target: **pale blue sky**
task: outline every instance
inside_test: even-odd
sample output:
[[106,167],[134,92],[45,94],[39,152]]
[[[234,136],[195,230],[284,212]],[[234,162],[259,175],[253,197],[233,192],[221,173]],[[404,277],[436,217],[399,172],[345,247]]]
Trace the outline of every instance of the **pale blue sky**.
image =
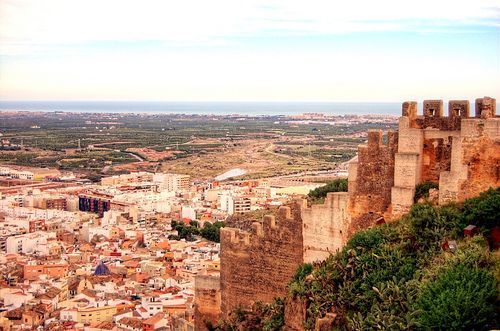
[[218,0],[209,1],[117,0],[0,0],[0,100],[151,100],[184,101],[400,101],[409,99],[442,98],[471,99],[486,95],[500,98],[500,0],[461,1],[441,0],[411,2],[390,0],[368,1],[307,1],[285,0],[250,1]]

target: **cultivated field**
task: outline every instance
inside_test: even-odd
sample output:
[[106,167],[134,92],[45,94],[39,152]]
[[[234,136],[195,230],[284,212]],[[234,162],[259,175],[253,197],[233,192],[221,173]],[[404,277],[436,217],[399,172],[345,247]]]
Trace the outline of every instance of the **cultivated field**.
[[395,127],[395,123],[359,122],[337,124],[325,123],[307,124],[295,122],[283,116],[257,117],[149,114],[94,114],[47,112],[1,112],[0,117],[0,132],[3,146],[19,146],[20,150],[0,150],[0,162],[4,164],[29,165],[54,167],[96,180],[103,176],[137,170],[160,170],[188,174],[198,178],[213,177],[233,168],[241,168],[246,170],[245,178],[281,175],[307,171],[330,169],[354,156],[358,144],[365,142],[364,134],[368,128],[388,129]]

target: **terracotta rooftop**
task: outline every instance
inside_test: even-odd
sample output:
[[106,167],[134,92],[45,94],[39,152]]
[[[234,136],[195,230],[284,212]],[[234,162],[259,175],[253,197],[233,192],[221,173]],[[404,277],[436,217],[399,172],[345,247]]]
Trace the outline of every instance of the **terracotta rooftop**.
[[165,314],[161,312],[159,313],[158,313],[152,317],[147,319],[144,322],[143,320],[143,324],[152,325],[154,325],[164,318]]
[[101,329],[108,330],[112,330],[115,326],[114,322],[106,321],[104,321],[97,325],[96,324],[96,328]]
[[143,324],[141,320],[137,318],[129,317],[124,317],[117,322],[120,324],[121,324],[134,328],[142,328]]

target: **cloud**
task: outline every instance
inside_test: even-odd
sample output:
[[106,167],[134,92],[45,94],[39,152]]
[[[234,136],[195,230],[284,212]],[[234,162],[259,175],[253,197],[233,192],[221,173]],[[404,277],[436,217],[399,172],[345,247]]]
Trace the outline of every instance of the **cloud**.
[[[500,23],[500,7],[497,0],[422,0],[418,1],[384,0],[371,1],[293,0],[261,0],[251,1],[215,0],[0,0],[0,99],[25,99],[206,100],[394,100],[420,98],[467,98],[485,94],[495,96],[500,82],[497,34]],[[340,38],[323,38],[340,35],[347,35]],[[366,32],[382,32],[375,35]]]
[[269,0],[245,1],[223,0],[185,0],[179,1],[143,0],[0,0],[0,54],[44,51],[48,47],[59,47],[69,45],[80,45],[98,42],[136,42],[153,41],[184,45],[212,45],[236,38],[263,37],[274,35],[306,36],[339,34],[372,31],[448,31],[458,27],[472,28],[485,26],[500,27],[500,7],[497,0],[477,0],[473,1],[433,0],[410,1],[390,0],[343,1],[319,0],[306,1],[290,0]]

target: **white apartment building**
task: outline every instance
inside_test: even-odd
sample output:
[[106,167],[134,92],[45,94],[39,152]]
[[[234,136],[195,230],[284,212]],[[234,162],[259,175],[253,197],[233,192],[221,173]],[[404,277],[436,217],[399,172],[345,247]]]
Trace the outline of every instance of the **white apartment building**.
[[110,177],[106,177],[101,179],[101,185],[106,186],[118,185],[122,185],[132,183],[149,182],[152,180],[153,174],[148,172],[131,172],[133,173],[112,176]]
[[190,175],[183,175],[167,173],[156,173],[153,177],[153,182],[157,184],[160,191],[172,191],[176,192],[189,190],[190,184]]
[[28,180],[33,180],[34,178],[34,173],[30,171],[25,171],[12,169],[7,167],[0,167],[0,176],[7,176],[12,178]]
[[196,213],[197,215],[195,208],[190,206],[182,206],[181,213],[181,217],[184,219],[196,220]]
[[229,194],[221,194],[219,197],[220,210],[226,211],[230,215],[237,213],[243,213],[251,211],[252,201],[251,203],[251,198],[243,196],[233,196]]
[[6,253],[26,254],[30,254],[39,253],[43,255],[48,254],[48,238],[55,238],[55,233],[41,232],[34,232],[36,233],[31,233],[9,237],[6,241]]
[[4,302],[4,307],[8,310],[14,309],[18,308],[27,303],[35,297],[30,293],[25,293],[21,290],[17,288],[2,288],[0,291],[0,297],[2,297]]

